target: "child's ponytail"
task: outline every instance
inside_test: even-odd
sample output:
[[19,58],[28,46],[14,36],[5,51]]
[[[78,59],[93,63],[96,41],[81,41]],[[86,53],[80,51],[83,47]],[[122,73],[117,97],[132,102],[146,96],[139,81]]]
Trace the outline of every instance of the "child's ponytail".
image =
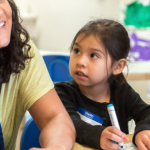
[[117,75],[113,75],[108,79],[108,83],[111,85],[113,82],[115,85],[119,85],[127,81],[126,80],[126,79],[124,75],[122,74],[124,73],[121,73]]

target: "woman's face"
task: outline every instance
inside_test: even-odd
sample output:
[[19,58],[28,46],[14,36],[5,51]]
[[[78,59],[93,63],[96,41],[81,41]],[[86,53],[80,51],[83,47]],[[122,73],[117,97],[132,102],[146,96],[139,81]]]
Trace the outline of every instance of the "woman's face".
[[11,30],[12,26],[12,10],[7,0],[0,0],[0,48],[5,47],[10,43]]

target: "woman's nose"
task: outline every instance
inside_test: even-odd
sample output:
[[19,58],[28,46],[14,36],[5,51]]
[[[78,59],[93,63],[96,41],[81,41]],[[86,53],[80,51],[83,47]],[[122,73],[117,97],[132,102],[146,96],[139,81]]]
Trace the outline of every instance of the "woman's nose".
[[0,18],[3,14],[3,9],[0,8]]

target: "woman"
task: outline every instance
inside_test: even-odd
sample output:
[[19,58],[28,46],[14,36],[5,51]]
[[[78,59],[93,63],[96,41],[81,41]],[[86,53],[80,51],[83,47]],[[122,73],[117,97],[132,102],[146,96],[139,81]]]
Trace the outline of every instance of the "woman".
[[[50,78],[41,55],[39,53],[37,49],[31,40],[29,40],[29,35],[19,22],[19,20],[17,8],[13,0],[0,0],[0,136],[0,149],[10,150],[15,149],[15,145],[18,129],[22,119],[26,110],[30,110],[29,111],[41,131],[40,139],[39,139],[41,146],[44,150],[49,149],[56,150],[63,149],[68,150],[72,148],[75,138],[75,132],[74,127],[70,119],[59,98],[54,89],[54,86]],[[38,148],[32,148],[35,150]]]

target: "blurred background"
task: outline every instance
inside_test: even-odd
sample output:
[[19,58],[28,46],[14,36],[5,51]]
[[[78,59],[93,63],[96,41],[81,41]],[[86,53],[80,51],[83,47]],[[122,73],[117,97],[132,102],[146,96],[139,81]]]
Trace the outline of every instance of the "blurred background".
[[[69,48],[72,41],[75,35],[80,28],[91,19],[102,18],[107,18],[116,20],[123,24],[127,30],[129,34],[131,41],[131,51],[129,57],[131,61],[128,65],[128,71],[126,67],[123,73],[128,74],[127,79],[129,83],[140,95],[145,102],[150,104],[150,40],[150,0],[41,0],[15,0],[16,3],[20,11],[20,14],[23,20],[22,24],[28,31],[32,39],[41,53],[58,53],[56,52],[64,53],[69,55]],[[134,133],[134,123],[132,122],[129,124],[130,128],[130,133]],[[18,147],[15,148],[18,149]]]
[[[25,25],[27,25],[31,36],[32,37],[36,36],[36,40],[34,41],[39,49],[41,50],[56,51],[66,51],[68,50],[72,40],[74,36],[81,27],[88,21],[93,18],[106,17],[107,17],[119,20],[119,0],[41,0],[15,0],[20,10]],[[30,24],[32,21],[32,25]],[[29,24],[31,25],[29,28]],[[33,28],[31,27],[33,24]]]

